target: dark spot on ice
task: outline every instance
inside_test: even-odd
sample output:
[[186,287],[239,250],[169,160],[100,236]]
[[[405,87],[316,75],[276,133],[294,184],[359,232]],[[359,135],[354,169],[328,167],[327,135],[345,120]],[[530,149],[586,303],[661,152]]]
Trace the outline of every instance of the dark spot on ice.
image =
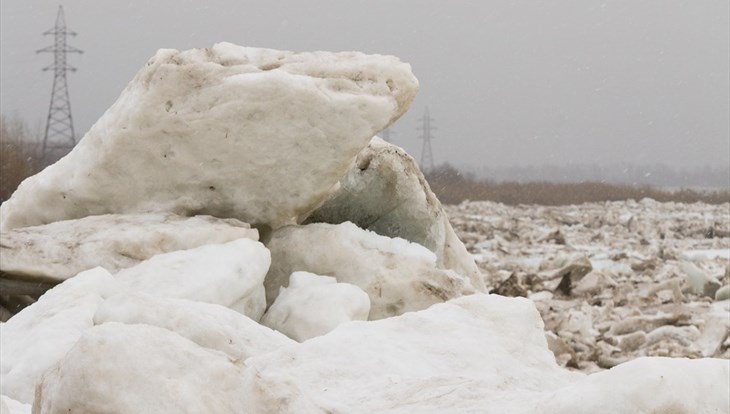
[[172,101],[170,100],[168,100],[165,104],[165,109],[168,113],[169,112],[173,105]]
[[364,157],[362,160],[359,160],[357,167],[362,171],[364,171],[368,169],[372,160],[372,155]]
[[215,187],[213,186],[209,186],[208,189],[212,191],[215,191]]
[[279,62],[274,62],[276,63],[272,63],[262,66],[260,69],[263,71],[267,71],[279,68],[281,65],[281,63]]
[[386,82],[386,84],[391,92],[393,91],[395,87],[392,79],[388,79]]

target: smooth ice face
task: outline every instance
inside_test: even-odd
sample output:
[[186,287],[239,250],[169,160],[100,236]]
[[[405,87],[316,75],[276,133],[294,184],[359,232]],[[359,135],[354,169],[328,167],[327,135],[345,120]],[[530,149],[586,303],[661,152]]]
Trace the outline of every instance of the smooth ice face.
[[84,332],[93,326],[93,316],[100,303],[117,292],[120,288],[113,276],[100,267],[82,273],[50,290],[35,303],[24,309],[7,322],[0,325],[0,347],[2,351],[0,362],[2,393],[25,404],[32,403],[36,383],[44,372],[62,358]]
[[317,274],[334,276],[338,282],[350,283],[364,290],[370,298],[371,306],[369,319],[379,319],[421,309],[466,294],[474,293],[474,289],[467,278],[449,270],[439,269],[436,265],[436,255],[422,246],[402,239],[385,237],[360,228],[349,222],[336,225],[320,223],[298,226],[288,226],[274,231],[268,245],[272,255],[272,264],[265,280],[267,302],[270,307],[279,293],[279,288],[288,284],[290,275],[296,271],[305,271]]
[[118,322],[128,324],[141,324],[155,326],[174,332],[204,348],[225,353],[233,362],[240,363],[252,356],[272,351],[295,342],[280,333],[263,326],[246,316],[222,306],[182,299],[166,298],[139,293],[123,293],[114,296],[101,303],[94,316],[94,324],[99,325],[109,322]]
[[24,404],[8,397],[4,395],[0,396],[0,412],[3,414],[30,414],[32,409],[31,404]]
[[346,283],[338,283],[334,277],[322,276],[306,272],[295,272],[291,274],[287,288],[282,287],[278,296],[261,320],[262,324],[278,331],[299,342],[328,333],[343,323],[355,320],[367,320],[370,310],[370,300],[367,294],[357,286]]
[[163,413],[244,413],[241,380],[241,367],[231,362],[226,354],[204,348],[168,330],[148,325],[131,325],[109,322],[88,330],[58,364],[44,375],[35,396],[34,407],[42,413],[81,412],[132,413],[152,412]]
[[702,413],[727,412],[730,402],[730,361],[710,358],[698,359],[644,357],[624,363],[606,371],[593,374],[578,382],[557,391],[535,402],[533,412],[576,414],[589,413],[602,414],[625,413]]
[[280,412],[295,413],[341,412],[346,413],[408,413],[515,412],[530,393],[534,397],[569,384],[583,376],[560,369],[547,347],[541,319],[532,302],[526,299],[506,298],[494,295],[471,295],[433,306],[428,309],[377,321],[348,323],[323,336],[247,360],[248,369],[245,373],[245,398],[253,403],[250,412],[266,412],[266,407],[277,406]]
[[[116,294],[140,292],[146,294],[205,302],[227,306],[257,321],[263,313],[266,305],[263,281],[270,264],[270,253],[261,243],[248,239],[240,239],[225,244],[201,246],[197,248],[158,255],[133,267],[124,270],[113,276],[103,268],[94,268],[69,279],[50,290],[35,303],[29,306],[0,326],[1,332],[2,357],[0,361],[2,392],[12,398],[25,403],[31,403],[35,386],[41,375],[64,355],[83,333],[94,325],[95,315],[101,303]],[[130,313],[121,315],[119,310],[110,310],[111,304],[104,307],[108,319],[126,321],[142,317],[134,314],[143,311],[146,301],[134,310],[133,301],[123,306],[117,302],[117,308],[124,308]],[[152,319],[166,313],[184,316],[190,320],[205,321],[205,317],[191,318],[180,311],[175,312],[169,303],[160,299],[160,309],[154,311],[154,306],[146,306],[154,314],[147,317]],[[251,338],[265,341],[251,346],[245,349],[260,349],[273,342],[264,335],[251,334]],[[189,304],[190,310],[195,309],[195,304]],[[176,327],[174,320],[167,322]],[[207,332],[214,332],[215,328],[211,327]],[[247,355],[244,349],[240,355]]]
[[521,298],[507,298],[495,295],[471,295],[433,306],[426,310],[378,321],[346,323],[325,336],[249,359],[245,376],[245,398],[252,403],[251,412],[261,412],[274,405],[283,412],[431,413],[458,412],[574,414],[585,413],[624,413],[725,412],[730,404],[730,361],[717,359],[694,360],[661,358],[643,358],[620,365],[608,371],[587,376],[560,368],[548,349],[541,319],[532,301]]
[[110,215],[91,216],[76,220],[66,220],[45,225],[15,229],[0,233],[0,270],[25,277],[35,277],[60,281],[70,278],[83,271],[100,266],[113,273],[135,265],[158,254],[180,250],[184,250],[208,244],[224,243],[242,238],[258,240],[258,232],[247,224],[234,219],[221,219],[209,216],[183,217],[167,213]]
[[350,221],[362,228],[393,238],[398,237],[422,245],[436,254],[438,267],[452,270],[469,278],[474,288],[480,291],[486,291],[481,275],[474,260],[454,232],[440,203],[426,181],[415,160],[401,148],[374,137],[366,148],[359,153],[355,165],[340,181],[340,185],[319,208],[308,217],[305,223],[321,222],[335,224]]
[[221,42],[210,48],[184,51],[160,50],[139,72],[118,99],[94,125],[70,154],[35,176],[24,181],[13,196],[0,209],[3,230],[107,213],[170,212],[185,216],[202,214],[236,218],[256,226],[276,228],[304,217],[324,199],[372,136],[406,112],[419,86],[408,65],[393,57],[358,53],[296,53],[242,47]]
[[248,239],[239,239],[225,244],[207,245],[192,249],[161,254],[130,268],[122,270],[115,275],[120,284],[132,290],[168,297],[172,297],[217,304],[232,308],[258,321],[263,314],[265,307],[265,294],[263,282],[270,265],[270,253],[261,243]]

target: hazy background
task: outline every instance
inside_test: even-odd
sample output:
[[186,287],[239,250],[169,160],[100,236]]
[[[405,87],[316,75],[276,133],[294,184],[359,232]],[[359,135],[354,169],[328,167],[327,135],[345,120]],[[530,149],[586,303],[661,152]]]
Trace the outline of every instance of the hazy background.
[[[586,0],[530,1],[325,0],[307,1],[128,1],[67,0],[63,3],[69,28],[80,34],[68,43],[85,51],[83,55],[70,54],[69,63],[80,70],[69,74],[69,88],[78,139],[115,100],[135,72],[160,48],[206,47],[218,41],[296,51],[319,50],[353,50],[394,55],[411,64],[422,88],[409,112],[392,127],[392,141],[420,159],[421,145],[416,128],[427,104],[438,128],[433,146],[436,164],[447,162],[480,175],[605,180],[611,174],[627,181],[656,176],[663,171],[670,177],[664,185],[680,185],[682,177],[699,176],[697,185],[726,185],[730,155],[730,8],[728,0],[673,0],[597,1]],[[19,116],[32,125],[43,129],[51,90],[52,74],[40,70],[52,62],[52,54],[34,54],[36,50],[52,44],[52,37],[40,35],[54,25],[58,1],[1,0],[0,5],[1,52],[0,57],[1,112],[6,116]]]

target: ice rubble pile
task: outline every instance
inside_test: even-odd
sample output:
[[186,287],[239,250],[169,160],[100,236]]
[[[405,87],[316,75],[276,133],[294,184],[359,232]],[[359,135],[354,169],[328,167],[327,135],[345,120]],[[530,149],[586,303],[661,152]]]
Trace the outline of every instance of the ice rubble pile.
[[[730,404],[727,361],[716,359],[693,360],[642,359],[590,377],[560,368],[548,346],[540,316],[531,300],[487,295],[482,276],[411,157],[398,148],[371,137],[406,111],[418,88],[409,66],[391,57],[346,53],[293,53],[240,47],[226,43],[200,50],[158,52],[68,156],[22,184],[14,196],[0,208],[2,307],[0,377],[3,413],[110,412],[292,412],[584,412],[587,403],[593,412],[722,410]],[[578,281],[586,263],[561,271]]]
[[730,205],[660,203],[646,199],[639,201],[597,203],[563,207],[525,206],[512,207],[490,202],[469,202],[446,208],[461,238],[476,258],[494,292],[509,296],[523,296],[533,299],[542,315],[549,344],[561,364],[587,372],[598,371],[641,356],[714,357],[730,359],[730,301],[727,293],[730,282]]

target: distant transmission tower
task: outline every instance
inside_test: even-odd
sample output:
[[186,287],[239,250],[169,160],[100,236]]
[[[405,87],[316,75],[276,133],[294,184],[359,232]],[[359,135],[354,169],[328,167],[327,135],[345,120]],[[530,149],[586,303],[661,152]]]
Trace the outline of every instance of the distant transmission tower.
[[42,69],[45,71],[54,70],[54,79],[42,150],[44,162],[53,162],[59,156],[65,155],[76,143],[66,76],[66,71],[77,71],[74,67],[67,64],[66,53],[84,53],[80,50],[66,44],[66,36],[75,36],[76,33],[67,29],[65,22],[63,8],[59,5],[56,21],[54,28],[43,33],[43,35],[54,35],[54,45],[38,50],[37,53],[50,52],[54,53],[54,63]]
[[424,116],[419,121],[423,124],[417,129],[422,132],[419,138],[423,140],[420,164],[420,169],[424,171],[434,170],[434,161],[431,143],[431,139],[435,138],[432,133],[432,131],[438,129],[431,125],[433,121],[430,115],[428,106],[426,106]]
[[378,134],[378,136],[387,142],[392,143],[392,135],[398,135],[397,131],[392,131],[391,127],[387,127]]

